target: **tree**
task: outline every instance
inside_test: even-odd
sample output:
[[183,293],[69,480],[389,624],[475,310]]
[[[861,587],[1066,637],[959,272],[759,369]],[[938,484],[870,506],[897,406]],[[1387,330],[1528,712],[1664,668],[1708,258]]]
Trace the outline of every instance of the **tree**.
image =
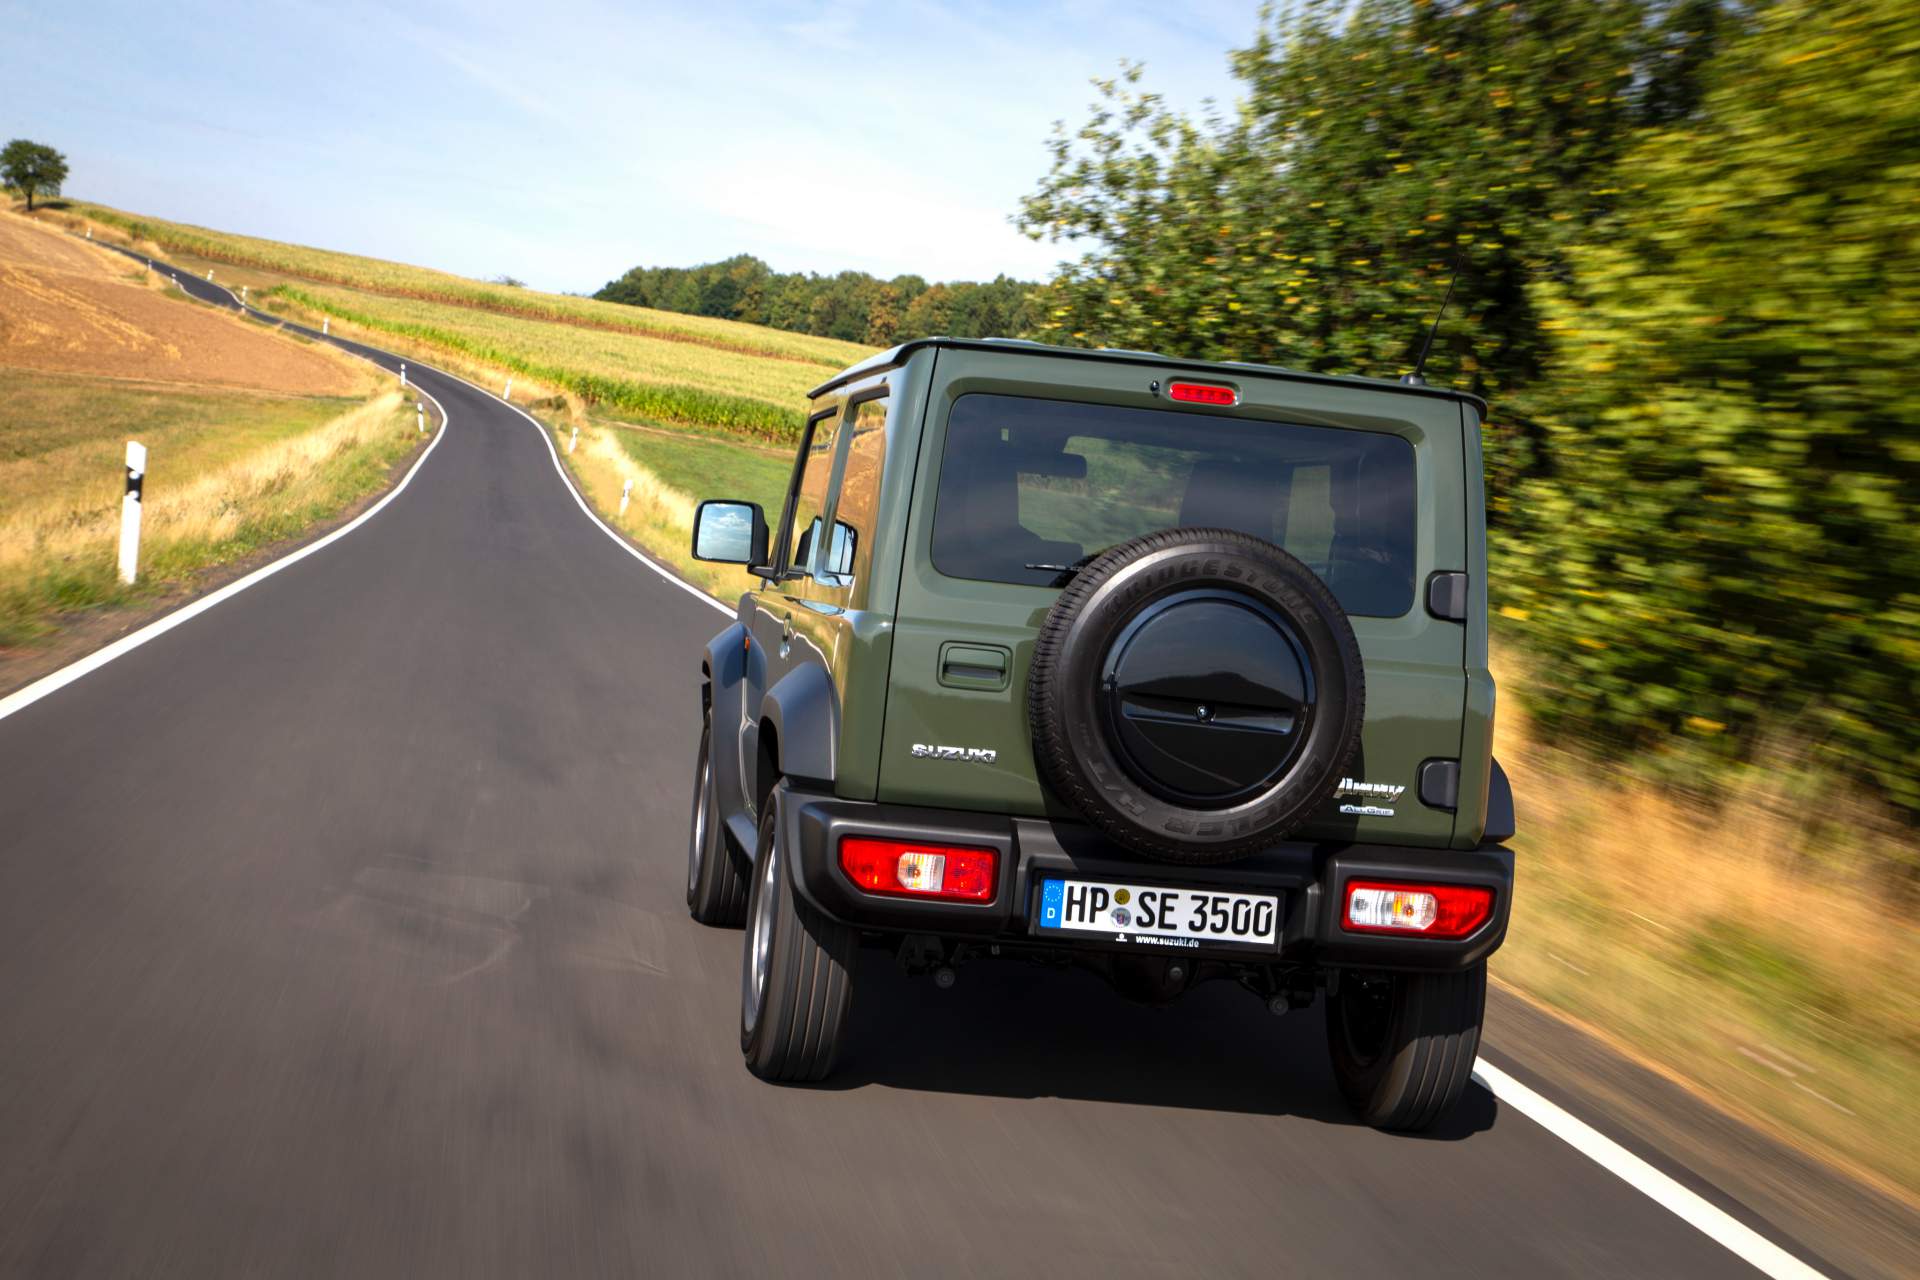
[[28,212],[32,211],[35,194],[57,195],[69,172],[66,159],[63,154],[50,147],[22,139],[14,139],[0,153],[0,177],[9,186],[25,194]]
[[1909,62],[1887,52],[1920,48],[1920,11],[1907,0],[1779,0],[1759,13],[1758,28],[1722,52],[1696,118],[1651,132],[1623,158],[1632,184],[1613,217],[1568,254],[1568,278],[1539,291],[1544,327],[1554,336],[1553,373],[1543,386],[1555,474],[1528,484],[1494,574],[1511,628],[1545,656],[1540,714],[1556,727],[1625,753],[1691,742],[1693,755],[1747,762],[1778,746],[1814,762],[1817,772],[1866,782],[1920,818],[1920,538],[1920,379],[1914,376],[1914,333],[1920,333],[1920,103]]
[[1496,499],[1539,460],[1523,390],[1540,376],[1546,345],[1529,285],[1564,272],[1566,247],[1618,200],[1617,162],[1649,112],[1656,84],[1661,111],[1680,111],[1687,77],[1702,74],[1699,52],[1722,28],[1669,25],[1674,0],[1525,0],[1497,5],[1456,0],[1306,0],[1269,14],[1252,45],[1232,57],[1246,96],[1234,115],[1196,120],[1174,112],[1142,88],[1138,67],[1100,85],[1102,98],[1084,127],[1055,135],[1052,168],[1018,218],[1028,235],[1086,247],[1040,297],[1042,335],[1057,340],[1275,363],[1318,371],[1394,376],[1408,370],[1456,262],[1462,272],[1454,305],[1429,364],[1429,378],[1486,394],[1502,412],[1488,438]]
[[907,307],[901,326],[903,336],[918,338],[952,334],[951,324],[953,287],[946,284],[935,284],[915,298]]

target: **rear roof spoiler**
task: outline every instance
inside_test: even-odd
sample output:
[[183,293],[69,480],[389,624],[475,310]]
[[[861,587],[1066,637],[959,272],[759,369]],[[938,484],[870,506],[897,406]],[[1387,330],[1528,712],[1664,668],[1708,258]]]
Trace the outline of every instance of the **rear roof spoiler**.
[[1218,376],[1249,373],[1295,382],[1369,390],[1452,401],[1470,406],[1484,420],[1488,406],[1482,397],[1451,389],[1354,376],[1318,374],[1247,362],[1186,360],[1148,352],[1058,347],[1025,339],[929,337],[908,341],[855,364],[808,392],[811,400],[864,377],[899,366],[917,351],[931,347],[1049,356],[1133,364]]

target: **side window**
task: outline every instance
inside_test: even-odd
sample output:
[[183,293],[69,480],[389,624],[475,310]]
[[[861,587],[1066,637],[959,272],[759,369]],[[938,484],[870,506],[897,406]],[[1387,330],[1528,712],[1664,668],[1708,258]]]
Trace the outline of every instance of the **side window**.
[[824,568],[832,577],[833,586],[852,587],[864,579],[872,559],[872,545],[883,473],[888,400],[870,397],[850,407],[847,416],[851,433],[843,478],[835,507],[834,536]]
[[815,418],[809,424],[807,442],[800,456],[783,544],[788,550],[786,568],[806,572],[811,565],[813,543],[818,533],[819,520],[825,505],[841,414],[835,411]]

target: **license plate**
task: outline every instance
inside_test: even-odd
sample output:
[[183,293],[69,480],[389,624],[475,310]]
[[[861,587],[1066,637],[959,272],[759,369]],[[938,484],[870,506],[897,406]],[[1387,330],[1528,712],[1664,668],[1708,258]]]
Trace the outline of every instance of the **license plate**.
[[1279,897],[1213,890],[1047,878],[1042,880],[1037,922],[1039,932],[1072,934],[1122,943],[1191,948],[1207,942],[1269,947],[1277,940],[1280,924]]

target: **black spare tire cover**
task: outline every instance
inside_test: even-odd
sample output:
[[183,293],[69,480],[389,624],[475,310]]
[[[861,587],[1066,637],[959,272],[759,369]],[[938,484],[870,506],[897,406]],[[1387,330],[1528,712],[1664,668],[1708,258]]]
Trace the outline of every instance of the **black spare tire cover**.
[[1061,592],[1040,629],[1029,680],[1029,707],[1037,764],[1055,793],[1113,839],[1156,860],[1194,864],[1226,861],[1272,845],[1299,826],[1327,799],[1357,750],[1364,714],[1364,674],[1357,643],[1344,611],[1319,577],[1297,558],[1269,542],[1225,528],[1178,528],[1152,533],[1112,548],[1083,568]]

